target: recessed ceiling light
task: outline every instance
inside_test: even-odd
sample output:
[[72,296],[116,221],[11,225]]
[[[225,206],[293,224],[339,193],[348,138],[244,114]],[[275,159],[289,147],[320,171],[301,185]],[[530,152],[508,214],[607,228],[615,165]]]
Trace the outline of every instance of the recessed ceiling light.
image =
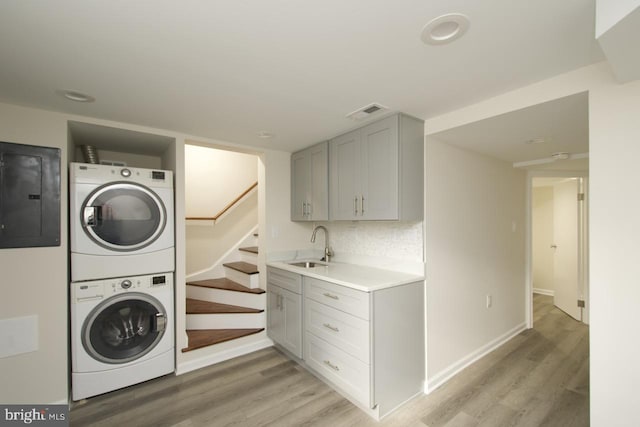
[[266,131],[261,131],[258,133],[258,137],[264,139],[269,139],[273,137],[274,135],[273,133]]
[[91,96],[84,93],[72,90],[62,90],[62,89],[55,92],[60,95],[69,100],[77,102],[94,102],[95,98]]
[[468,17],[459,13],[451,13],[437,17],[426,24],[423,29],[421,35],[421,39],[425,44],[436,45],[449,43],[461,37],[469,28],[470,22]]

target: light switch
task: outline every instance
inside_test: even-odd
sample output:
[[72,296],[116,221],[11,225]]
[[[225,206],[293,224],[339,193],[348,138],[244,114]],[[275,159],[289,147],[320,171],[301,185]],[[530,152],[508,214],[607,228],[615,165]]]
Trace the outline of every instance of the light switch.
[[8,357],[31,352],[38,350],[38,316],[32,315],[30,316],[19,317],[0,320],[0,342],[3,344],[0,347],[0,358]]

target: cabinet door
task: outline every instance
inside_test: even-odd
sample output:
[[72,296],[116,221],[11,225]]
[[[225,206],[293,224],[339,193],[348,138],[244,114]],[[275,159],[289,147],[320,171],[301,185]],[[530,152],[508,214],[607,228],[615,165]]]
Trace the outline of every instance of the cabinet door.
[[298,358],[302,358],[302,312],[301,295],[282,289],[281,296],[281,305],[283,312],[283,320],[284,330],[283,337],[281,344],[288,350]]
[[328,145],[326,142],[312,147],[308,150],[309,166],[309,183],[308,185],[310,196],[308,207],[308,219],[316,221],[321,220],[328,220]]
[[283,310],[281,310],[281,293],[282,289],[274,285],[268,284],[267,291],[267,335],[275,342],[282,343],[284,339],[284,317]]
[[291,162],[291,220],[296,221],[306,220],[308,195],[309,158],[306,150],[292,154]]
[[267,293],[268,299],[267,314],[268,336],[275,342],[285,348],[298,358],[302,358],[302,312],[301,295],[289,291],[269,283]]
[[331,185],[330,198],[331,220],[344,220],[359,219],[360,175],[360,131],[357,130],[340,136],[331,141],[330,160],[330,167]]
[[398,116],[396,115],[364,127],[361,131],[361,167],[360,219],[373,220],[395,220],[399,218],[398,157],[399,150],[398,141]]

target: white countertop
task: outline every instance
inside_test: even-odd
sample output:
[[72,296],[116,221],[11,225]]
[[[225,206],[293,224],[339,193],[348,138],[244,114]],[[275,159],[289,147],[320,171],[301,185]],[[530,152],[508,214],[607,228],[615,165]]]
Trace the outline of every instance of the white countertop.
[[331,262],[327,265],[318,266],[311,268],[307,268],[290,265],[288,262],[300,262],[305,260],[296,259],[292,261],[272,261],[267,263],[267,266],[276,268],[344,286],[357,290],[366,292],[370,292],[393,287],[424,280],[424,276],[360,265],[337,262]]

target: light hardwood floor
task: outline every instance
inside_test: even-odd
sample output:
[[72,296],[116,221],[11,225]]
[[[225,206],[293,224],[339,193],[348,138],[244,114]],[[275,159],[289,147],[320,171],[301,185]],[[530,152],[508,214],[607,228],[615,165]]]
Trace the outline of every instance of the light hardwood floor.
[[498,349],[469,367],[430,395],[417,397],[378,424],[329,387],[275,349],[266,349],[181,376],[168,376],[76,403],[71,409],[71,426],[332,426],[412,426],[447,427],[470,426],[589,426],[589,380],[588,327],[572,319],[552,305],[551,297],[534,295],[534,328],[523,332]]

